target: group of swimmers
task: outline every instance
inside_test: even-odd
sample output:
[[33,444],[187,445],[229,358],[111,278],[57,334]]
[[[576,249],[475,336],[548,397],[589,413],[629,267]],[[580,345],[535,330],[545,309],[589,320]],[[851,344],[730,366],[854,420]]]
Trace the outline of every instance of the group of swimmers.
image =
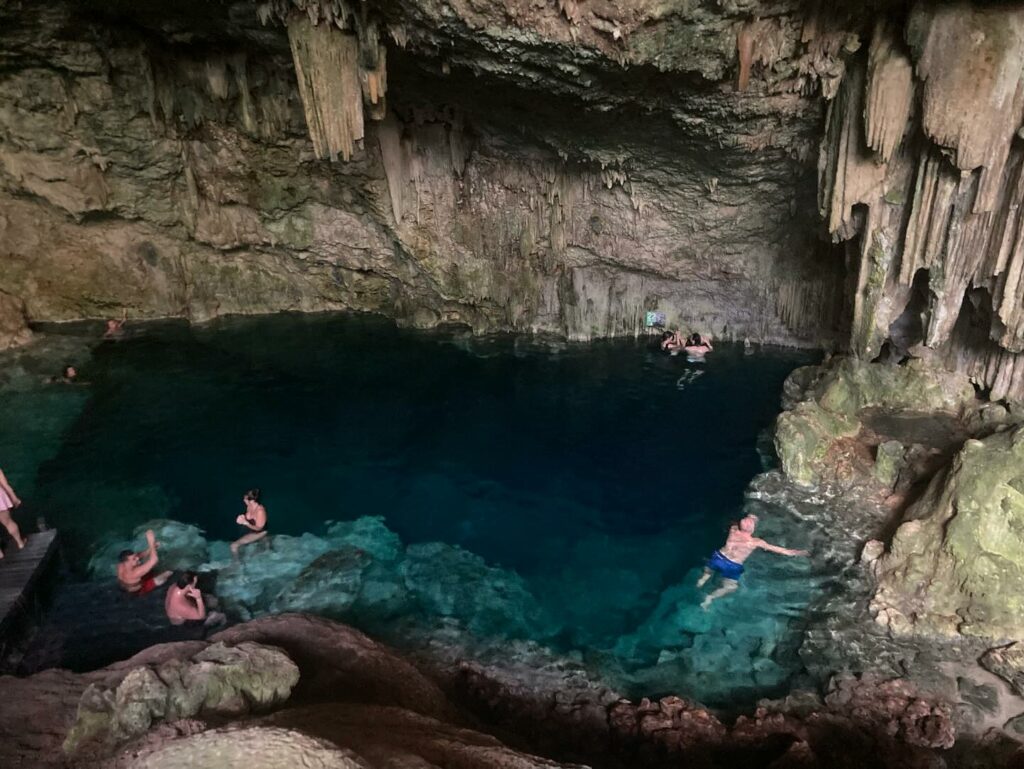
[[[152,530],[147,530],[145,534],[147,545],[145,550],[138,552],[129,549],[121,551],[117,568],[117,579],[122,590],[130,595],[143,596],[166,584],[173,575],[172,571],[157,571],[159,557],[157,551],[159,545]],[[171,624],[178,625],[188,623],[218,624],[226,620],[220,612],[208,612],[209,608],[216,606],[216,598],[202,593],[198,586],[198,575],[191,571],[184,571],[168,589],[165,598],[165,612]],[[234,558],[238,559],[240,548],[258,541],[267,536],[267,512],[260,500],[260,490],[255,488],[247,491],[243,496],[244,512],[236,517],[235,522],[243,531],[242,536],[232,543],[230,548]]]
[[660,345],[662,350],[675,354],[681,351],[685,352],[690,359],[703,359],[706,353],[713,351],[710,337],[695,332],[684,338],[681,332],[666,330],[662,335]]

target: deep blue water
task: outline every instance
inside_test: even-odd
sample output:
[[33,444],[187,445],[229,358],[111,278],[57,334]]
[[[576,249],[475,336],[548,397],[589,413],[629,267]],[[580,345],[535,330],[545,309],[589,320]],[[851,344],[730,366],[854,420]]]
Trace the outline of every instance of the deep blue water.
[[149,519],[168,518],[202,527],[211,540],[234,539],[243,490],[261,487],[273,534],[324,534],[325,523],[378,515],[407,544],[438,541],[466,549],[496,567],[518,574],[558,627],[558,644],[607,651],[633,632],[722,539],[728,523],[739,515],[747,482],[763,468],[756,442],[778,411],[781,385],[788,372],[813,356],[790,350],[761,350],[747,356],[740,345],[720,344],[703,365],[664,355],[648,339],[548,346],[524,337],[472,338],[449,333],[400,330],[384,320],[346,316],[279,316],[219,321],[199,328],[173,323],[148,326],[122,341],[101,343],[81,368],[86,404],[32,480],[37,507],[78,547],[80,566],[93,548]]

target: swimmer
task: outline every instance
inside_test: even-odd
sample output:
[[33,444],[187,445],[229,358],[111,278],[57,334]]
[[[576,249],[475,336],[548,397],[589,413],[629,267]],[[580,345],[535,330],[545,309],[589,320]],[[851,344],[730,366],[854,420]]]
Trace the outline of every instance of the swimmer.
[[78,375],[77,369],[72,364],[67,364],[61,369],[61,373],[59,375],[55,375],[44,381],[49,383],[70,384],[76,384]]
[[187,622],[201,622],[206,625],[220,624],[227,619],[223,614],[216,612],[207,613],[206,602],[202,593],[197,586],[198,576],[193,572],[186,571],[168,588],[165,598],[165,612],[171,625],[181,625]]
[[124,326],[127,319],[127,310],[125,309],[121,318],[119,319],[110,319],[106,321],[106,327],[103,336],[108,339],[116,338],[122,335]]
[[684,341],[681,335],[678,331],[665,331],[662,335],[660,346],[663,351],[676,351],[684,347]]
[[713,351],[710,338],[698,333],[692,333],[685,341],[683,348],[691,360],[702,360],[707,352]]
[[138,553],[126,549],[120,553],[117,569],[117,576],[119,584],[123,590],[134,595],[144,595],[154,590],[165,583],[172,576],[172,571],[165,571],[155,575],[151,574],[158,561],[158,556],[156,551],[158,547],[153,530],[147,530],[145,535],[148,543],[147,549]]
[[233,554],[237,559],[240,547],[258,541],[266,536],[267,514],[264,506],[259,502],[260,492],[258,488],[248,490],[243,497],[243,501],[246,507],[245,512],[236,517],[236,522],[244,534],[230,546]]
[[[19,528],[12,516],[13,509],[20,506],[22,502],[13,489],[3,472],[0,469],[0,523],[8,532],[20,550],[25,546],[25,540],[22,536]],[[3,553],[0,549],[0,558],[3,558]]]
[[786,556],[796,556],[805,557],[809,555],[809,551],[790,549],[771,544],[753,535],[758,519],[756,515],[749,514],[730,527],[726,544],[711,555],[701,577],[697,581],[696,586],[701,589],[710,579],[715,572],[722,577],[723,585],[705,597],[701,604],[701,608],[706,610],[713,601],[734,591],[739,587],[739,580],[744,570],[743,564],[755,550],[760,549]]

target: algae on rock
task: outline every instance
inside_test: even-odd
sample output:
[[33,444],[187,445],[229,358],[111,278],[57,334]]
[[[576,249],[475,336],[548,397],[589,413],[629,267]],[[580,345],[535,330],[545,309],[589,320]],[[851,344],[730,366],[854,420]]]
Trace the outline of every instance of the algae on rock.
[[877,564],[878,586],[871,605],[878,621],[897,633],[978,636],[999,639],[1024,639],[1024,529],[1024,426],[998,432],[982,440],[968,440],[949,469],[934,478],[923,497],[909,509],[904,523],[897,530],[888,553]]

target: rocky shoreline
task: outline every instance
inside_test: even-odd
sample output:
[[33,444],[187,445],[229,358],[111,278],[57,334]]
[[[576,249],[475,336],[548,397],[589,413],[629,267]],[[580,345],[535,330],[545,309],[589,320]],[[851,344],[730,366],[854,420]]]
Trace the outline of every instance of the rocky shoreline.
[[[936,751],[953,747],[954,730],[948,706],[924,699],[908,682],[863,677],[837,677],[823,701],[809,694],[761,704],[755,712],[726,725],[706,709],[676,697],[641,702],[557,701],[523,705],[522,694],[468,669],[440,684],[392,651],[345,625],[305,615],[280,615],[235,626],[204,641],[164,644],[101,670],[79,675],[52,669],[21,679],[0,678],[0,761],[6,766],[140,767],[229,766],[252,760],[253,766],[290,765],[363,767],[403,766],[488,767],[558,767],[569,761],[606,766],[788,767],[863,766],[864,755],[878,756],[878,766],[938,766]],[[982,743],[989,759],[1013,756],[1017,743],[990,738]],[[505,705],[501,712],[484,712],[484,700]]]

